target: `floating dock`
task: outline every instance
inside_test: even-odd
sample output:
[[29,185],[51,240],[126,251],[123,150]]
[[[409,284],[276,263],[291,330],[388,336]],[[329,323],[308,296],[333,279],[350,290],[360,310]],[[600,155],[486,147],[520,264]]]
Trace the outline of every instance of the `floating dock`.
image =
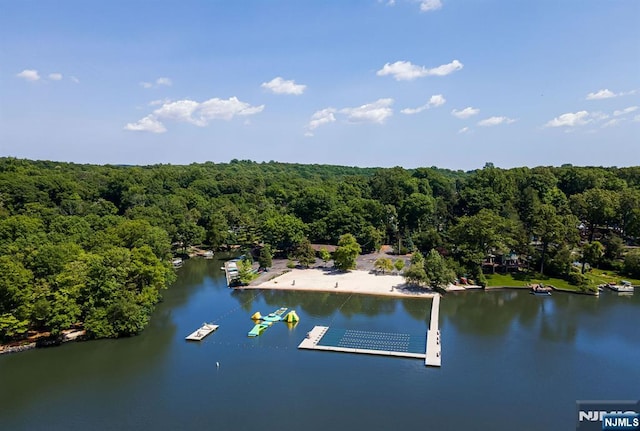
[[361,331],[329,328],[325,326],[315,326],[297,348],[306,349],[367,354],[425,359],[425,346],[424,337],[404,334]]
[[308,333],[306,338],[299,344],[298,348],[303,349],[355,353],[389,356],[423,359],[426,366],[441,366],[441,357],[440,334],[438,326],[440,295],[436,295],[433,300],[431,314],[431,323],[425,340],[425,336],[397,333],[375,332],[332,328],[325,326],[316,326]]
[[201,327],[189,335],[184,339],[194,341],[200,341],[208,335],[218,329],[219,325],[204,323]]
[[441,367],[441,346],[440,341],[439,318],[440,296],[438,293],[433,299],[431,311],[431,317],[429,329],[427,333],[425,364],[427,366],[434,366]]

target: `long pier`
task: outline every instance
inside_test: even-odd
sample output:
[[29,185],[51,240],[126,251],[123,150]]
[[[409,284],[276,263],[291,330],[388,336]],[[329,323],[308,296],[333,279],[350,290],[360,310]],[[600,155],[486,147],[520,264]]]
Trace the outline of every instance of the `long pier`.
[[427,334],[425,361],[425,366],[434,366],[441,367],[441,346],[440,341],[439,318],[440,296],[438,293],[433,299],[431,311],[431,316],[430,325]]

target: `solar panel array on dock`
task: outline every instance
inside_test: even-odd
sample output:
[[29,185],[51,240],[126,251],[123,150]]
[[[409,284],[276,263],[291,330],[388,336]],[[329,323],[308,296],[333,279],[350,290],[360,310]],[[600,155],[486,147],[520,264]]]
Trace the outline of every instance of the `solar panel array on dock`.
[[400,352],[420,354],[424,354],[426,347],[426,341],[424,335],[416,335],[396,333],[376,332],[353,330],[334,328],[329,328],[316,345],[321,346],[335,347],[349,349]]

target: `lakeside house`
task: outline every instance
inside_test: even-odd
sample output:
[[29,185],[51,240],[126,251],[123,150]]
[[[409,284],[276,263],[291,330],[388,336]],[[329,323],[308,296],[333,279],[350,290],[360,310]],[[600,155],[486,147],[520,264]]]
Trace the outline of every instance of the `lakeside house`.
[[526,267],[526,260],[524,257],[513,252],[501,254],[499,253],[487,255],[482,263],[482,268],[484,273],[490,273],[492,274],[498,272],[503,273],[514,272],[518,272]]

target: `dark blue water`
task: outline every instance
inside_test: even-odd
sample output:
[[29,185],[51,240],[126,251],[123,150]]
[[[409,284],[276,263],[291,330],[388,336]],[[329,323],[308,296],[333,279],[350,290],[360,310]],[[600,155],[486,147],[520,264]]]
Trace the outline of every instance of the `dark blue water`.
[[[0,356],[0,430],[252,430],[286,427],[308,430],[397,430],[401,428],[439,430],[558,430],[575,428],[576,399],[638,399],[640,395],[640,293],[628,298],[606,293],[599,298],[565,294],[539,298],[520,291],[470,292],[446,296],[441,303],[442,368],[426,368],[422,360],[302,350],[296,347],[315,324],[338,328],[420,335],[427,331],[431,301],[418,299],[399,300],[373,297],[299,292],[257,291],[235,292],[227,289],[219,260],[190,260],[179,270],[180,276],[154,314],[150,326],[142,335],[126,339],[71,343],[58,347]],[[277,322],[256,339],[245,336],[253,325],[250,315],[257,310],[264,314],[283,306],[295,309],[302,320],[294,329]],[[186,342],[183,338],[206,321],[216,321],[221,328],[201,342]]]

